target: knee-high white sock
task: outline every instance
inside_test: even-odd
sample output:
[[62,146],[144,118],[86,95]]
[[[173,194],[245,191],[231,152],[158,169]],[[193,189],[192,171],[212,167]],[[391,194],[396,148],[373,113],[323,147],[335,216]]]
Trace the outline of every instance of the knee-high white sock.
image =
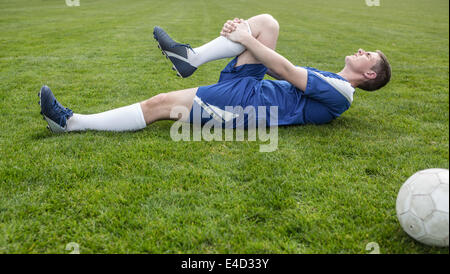
[[119,108],[96,114],[87,115],[75,114],[67,120],[67,131],[83,131],[87,130],[110,131],[133,131],[145,128],[146,124],[140,103],[135,104]]
[[[197,67],[205,63],[216,60],[226,58],[234,57],[240,55],[246,48],[239,43],[233,42],[227,38],[220,35],[219,37],[199,47],[194,48],[194,52],[188,49],[188,59],[191,65]],[[251,30],[249,25],[246,21],[249,33],[251,34]]]

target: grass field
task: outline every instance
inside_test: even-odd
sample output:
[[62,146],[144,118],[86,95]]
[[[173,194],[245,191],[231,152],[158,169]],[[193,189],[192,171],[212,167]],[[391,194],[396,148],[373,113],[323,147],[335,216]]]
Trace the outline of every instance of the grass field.
[[[432,248],[417,243],[404,233],[396,219],[395,202],[399,188],[406,179],[418,170],[435,167],[449,168],[449,2],[444,0],[424,0],[381,1],[381,7],[367,7],[364,0],[217,1],[176,1],[80,0],[80,7],[67,7],[64,0],[0,0],[0,253],[69,253],[65,248],[70,241],[79,244],[81,253],[367,253],[365,247],[370,242],[379,243],[381,253],[449,253],[448,248]],[[380,49],[389,57],[393,70],[393,79],[387,87],[376,93],[357,91],[352,107],[337,120],[322,126],[298,126],[279,128],[278,151],[261,154],[259,141],[227,142],[173,142],[170,137],[171,121],[158,122],[136,133],[91,132],[56,135],[50,133],[40,115],[37,94],[43,84],[49,85],[61,102],[79,113],[95,113],[141,101],[159,93],[214,83],[228,59],[203,65],[191,78],[178,79],[156,46],[151,34],[153,26],[161,25],[177,40],[197,46],[217,37],[224,20],[236,17],[246,18],[261,13],[270,13],[279,21],[281,28],[277,51],[296,64],[336,72],[342,68],[345,55],[354,53],[359,47],[370,50]]]

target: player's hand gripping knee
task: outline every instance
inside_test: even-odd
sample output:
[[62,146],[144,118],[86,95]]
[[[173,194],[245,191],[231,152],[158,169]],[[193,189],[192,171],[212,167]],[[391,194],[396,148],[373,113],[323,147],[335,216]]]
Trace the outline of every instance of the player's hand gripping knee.
[[222,35],[234,42],[236,42],[240,43],[246,36],[250,35],[249,31],[248,30],[248,26],[245,21],[246,20],[240,19],[239,18],[237,22],[231,21],[232,22],[228,21],[227,22],[224,26],[224,28],[221,33],[221,35]]
[[226,36],[227,33],[231,33],[232,32],[236,29],[237,25],[238,24],[244,22],[244,20],[243,19],[235,18],[232,20],[228,20],[228,21],[224,23],[223,27],[220,33],[221,36]]

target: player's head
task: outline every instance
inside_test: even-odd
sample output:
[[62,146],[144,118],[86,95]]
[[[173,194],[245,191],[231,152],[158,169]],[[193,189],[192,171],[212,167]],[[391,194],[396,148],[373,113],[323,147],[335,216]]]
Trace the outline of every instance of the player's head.
[[354,73],[360,76],[360,83],[357,87],[364,90],[369,91],[374,91],[379,89],[386,85],[390,81],[391,75],[391,68],[389,63],[386,57],[382,52],[378,50],[375,52],[367,52],[362,49],[359,49],[358,52],[353,55],[347,56],[345,60],[346,66],[349,69]]

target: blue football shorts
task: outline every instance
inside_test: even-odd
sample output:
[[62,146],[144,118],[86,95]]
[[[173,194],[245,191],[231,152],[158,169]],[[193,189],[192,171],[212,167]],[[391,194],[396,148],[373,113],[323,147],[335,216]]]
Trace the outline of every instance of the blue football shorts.
[[245,64],[240,66],[236,66],[238,57],[234,57],[221,72],[218,83],[211,85],[199,87],[195,97],[189,117],[191,123],[198,124],[204,124],[212,120],[223,128],[247,128],[255,123],[257,125],[262,118],[269,119],[270,111],[264,108],[264,115],[260,115],[263,110],[260,106],[264,106],[261,100],[259,89],[262,81],[268,69],[262,64]]

